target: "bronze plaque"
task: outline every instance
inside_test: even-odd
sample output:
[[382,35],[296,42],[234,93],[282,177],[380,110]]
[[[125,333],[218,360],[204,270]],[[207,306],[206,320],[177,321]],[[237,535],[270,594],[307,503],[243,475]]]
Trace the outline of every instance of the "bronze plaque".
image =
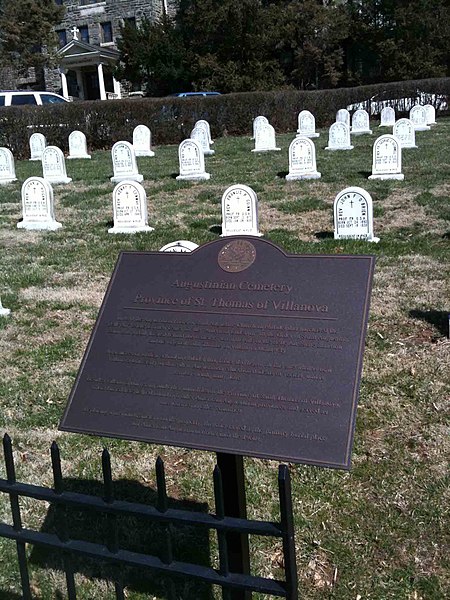
[[289,255],[267,240],[249,236],[224,238],[202,246],[191,253],[123,252],[119,257],[59,428],[63,430],[338,468],[349,469],[374,262],[372,255]]

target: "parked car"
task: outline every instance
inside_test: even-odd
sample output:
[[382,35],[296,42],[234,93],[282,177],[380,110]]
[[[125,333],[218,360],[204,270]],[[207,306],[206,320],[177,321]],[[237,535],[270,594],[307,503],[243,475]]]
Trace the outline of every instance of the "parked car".
[[5,91],[0,91],[0,106],[38,105],[43,105],[69,102],[69,100],[58,94],[50,92],[25,90],[21,91],[12,91],[9,90]]
[[198,91],[194,92],[187,92],[177,93],[171,94],[171,96],[178,97],[183,97],[204,96],[214,96],[221,95],[219,92],[215,91]]

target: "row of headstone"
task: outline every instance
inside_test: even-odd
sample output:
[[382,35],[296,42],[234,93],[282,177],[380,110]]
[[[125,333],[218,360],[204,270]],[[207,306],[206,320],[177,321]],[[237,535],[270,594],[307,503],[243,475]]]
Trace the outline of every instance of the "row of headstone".
[[[424,131],[430,129],[430,125],[436,125],[435,116],[435,108],[429,104],[424,106],[420,105],[416,105],[411,108],[409,112],[409,119],[414,125],[415,131]],[[394,126],[396,121],[395,110],[391,107],[384,107],[381,112],[381,118],[380,127],[389,126]]]
[[257,153],[262,152],[279,151],[282,149],[276,146],[276,140],[275,129],[268,121],[266,117],[262,116],[259,116],[254,119],[253,126],[253,135],[255,142],[255,148],[251,151]]
[[206,120],[201,120],[196,122],[192,131],[191,130],[190,138],[198,142],[202,150],[204,156],[214,155],[215,151],[210,148],[210,143],[212,142],[210,133],[209,124]]
[[[78,158],[89,159],[92,157],[88,154],[87,147],[86,137],[83,132],[76,130],[69,135],[69,152],[68,159],[74,159]],[[34,133],[30,136],[29,143],[30,147],[31,161],[42,160],[43,154],[47,146],[47,142],[45,136],[40,133]]]

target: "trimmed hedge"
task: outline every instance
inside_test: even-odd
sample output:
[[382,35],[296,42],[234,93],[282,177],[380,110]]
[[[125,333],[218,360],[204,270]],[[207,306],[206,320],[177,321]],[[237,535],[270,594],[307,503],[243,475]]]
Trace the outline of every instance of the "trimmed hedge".
[[387,100],[396,109],[399,105],[395,99],[409,98],[419,102],[420,93],[430,95],[426,102],[431,102],[431,95],[435,95],[434,107],[439,108],[438,97],[447,99],[447,113],[450,96],[450,78],[432,79],[389,83],[337,89],[310,91],[282,90],[281,91],[240,93],[209,97],[193,97],[139,98],[104,101],[88,101],[39,107],[9,107],[0,109],[0,145],[8,147],[17,159],[29,158],[29,136],[35,132],[43,132],[49,144],[59,146],[63,151],[68,151],[68,137],[71,131],[77,129],[86,133],[89,150],[108,149],[118,140],[131,140],[134,127],[139,124],[146,124],[152,130],[152,145],[177,144],[189,136],[195,122],[199,119],[209,120],[213,137],[228,135],[251,135],[253,119],[259,115],[265,115],[278,132],[296,131],[299,110],[309,110],[314,114],[317,127],[326,127],[334,121],[336,112],[339,108],[360,103],[369,111],[372,99]]

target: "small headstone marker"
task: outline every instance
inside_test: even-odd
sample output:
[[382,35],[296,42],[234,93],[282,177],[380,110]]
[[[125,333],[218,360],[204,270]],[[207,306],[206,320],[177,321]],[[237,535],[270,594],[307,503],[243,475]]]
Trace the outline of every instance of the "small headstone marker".
[[386,134],[381,136],[375,140],[373,147],[373,154],[372,175],[369,176],[369,179],[388,179],[403,180],[404,176],[401,172],[401,148],[400,141],[394,136],[390,134]]
[[199,245],[187,240],[179,240],[172,242],[165,245],[159,250],[162,252],[185,252],[183,253],[191,252],[200,246]]
[[339,109],[336,114],[336,122],[341,122],[345,123],[350,129],[350,114],[348,110],[346,109]]
[[433,105],[429,104],[425,105],[424,104],[424,108],[426,113],[426,124],[429,125],[435,125],[437,124],[435,118],[435,109]]
[[14,158],[12,152],[7,148],[0,148],[0,184],[6,184],[11,183],[17,181],[15,173],[15,169]]
[[35,160],[42,160],[42,154],[47,144],[46,139],[44,135],[40,133],[33,133],[30,137],[29,141],[30,147],[30,151],[31,155],[30,160],[34,161]]
[[311,138],[315,138],[321,135],[315,131],[315,117],[310,111],[304,110],[299,113],[298,118],[298,124],[297,135]]
[[315,147],[311,139],[303,136],[294,138],[289,147],[289,172],[285,179],[289,181],[295,180],[312,179],[317,179],[321,177],[321,173],[317,171]]
[[415,143],[415,131],[413,123],[409,119],[405,118],[400,118],[394,125],[393,130],[393,134],[400,142],[401,148],[417,148],[417,145]]
[[372,199],[369,193],[363,189],[355,186],[347,188],[338,193],[334,201],[334,239],[345,239],[364,240],[370,242],[378,242],[380,239],[373,236],[373,210]]
[[367,111],[363,109],[358,109],[353,113],[352,118],[351,134],[355,135],[372,134],[372,130],[370,128],[370,122],[369,115]]
[[61,149],[55,146],[47,146],[44,150],[42,156],[43,178],[53,184],[66,184],[71,182],[73,178],[67,177],[66,168],[64,155]]
[[395,114],[395,110],[391,107],[384,107],[381,111],[381,119],[379,127],[383,127],[385,126],[389,127],[394,125],[396,119]]
[[206,129],[208,133],[208,140],[210,145],[215,143],[214,142],[212,139],[210,125],[208,121],[203,119],[201,119],[197,121],[196,122],[194,126],[195,127],[199,125],[203,127],[203,125]]
[[91,155],[88,154],[87,147],[87,143],[85,134],[80,131],[76,130],[71,132],[68,139],[69,147],[69,152],[68,159],[91,159]]
[[126,141],[118,141],[113,146],[111,151],[112,157],[114,175],[110,178],[111,182],[115,183],[132,180],[132,181],[141,182],[143,181],[143,176],[138,171],[136,156],[133,145]]
[[156,154],[151,150],[151,132],[149,128],[145,125],[137,125],[133,131],[133,147],[135,151],[135,156],[145,156],[152,157]]
[[7,316],[11,313],[11,310],[5,307],[3,307],[1,299],[1,296],[0,298],[0,316],[6,317]]
[[29,230],[57,230],[63,225],[55,220],[53,190],[51,185],[46,179],[39,177],[30,177],[22,184],[22,197],[23,220],[17,224],[17,228],[21,228]]
[[255,143],[255,147],[251,152],[258,152],[279,151],[282,149],[276,146],[275,130],[271,124],[263,124],[258,127],[256,131]]
[[178,151],[179,156],[180,174],[175,178],[178,180],[187,180],[191,181],[210,180],[210,174],[205,171],[205,164],[203,151],[198,141],[192,139],[188,139],[181,142]]
[[424,106],[416,105],[411,108],[409,115],[409,118],[413,124],[416,131],[420,131],[431,130],[430,126],[426,124],[427,118],[426,112]]
[[109,234],[126,233],[149,232],[154,230],[148,223],[147,200],[145,190],[141,184],[132,180],[118,182],[113,191],[113,202],[114,226],[108,230]]
[[350,150],[354,148],[350,140],[350,133],[349,126],[344,122],[334,122],[330,127],[329,132],[329,136],[328,145],[324,150]]
[[211,155],[215,154],[214,150],[210,149],[209,143],[208,132],[204,125],[200,124],[195,126],[190,135],[190,138],[198,141],[202,149],[204,155]]
[[258,230],[258,203],[257,196],[253,189],[245,185],[233,185],[226,189],[222,197],[222,236],[239,235],[263,236]]
[[256,139],[256,132],[259,127],[263,124],[267,124],[269,123],[268,119],[264,116],[257,116],[253,121],[253,134],[251,139]]

